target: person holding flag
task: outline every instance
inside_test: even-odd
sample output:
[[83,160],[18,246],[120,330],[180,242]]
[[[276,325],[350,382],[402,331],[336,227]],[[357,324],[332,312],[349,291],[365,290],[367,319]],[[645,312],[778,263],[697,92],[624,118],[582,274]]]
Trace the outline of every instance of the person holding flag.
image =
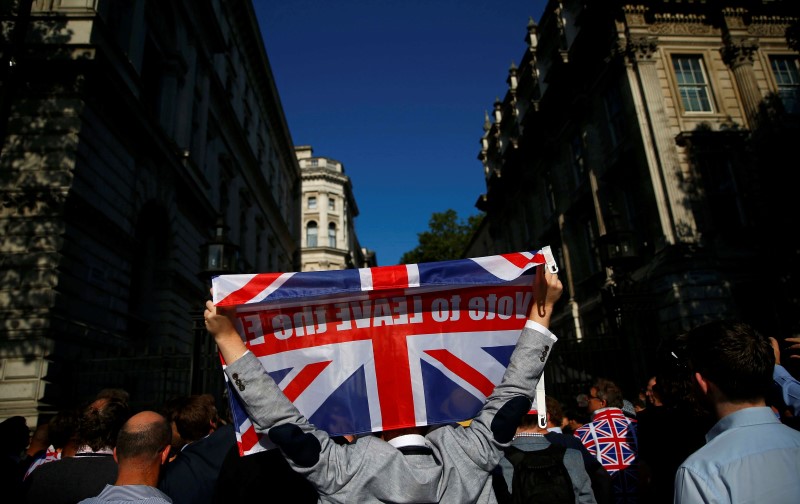
[[[219,307],[208,301],[204,315],[206,327],[213,336],[226,365],[225,372],[258,432],[267,434],[295,471],[303,475],[318,491],[320,502],[471,503],[496,503],[490,476],[513,437],[520,420],[530,409],[534,392],[557,338],[548,329],[554,305],[561,296],[563,285],[556,274],[537,267],[533,287],[533,301],[527,319],[502,379],[468,426],[449,424],[432,429],[424,436],[414,434],[398,437],[387,431],[382,434],[388,441],[376,436],[364,436],[347,445],[337,445],[327,433],[311,424],[286,397],[255,356],[247,348],[237,330],[232,309]],[[413,444],[395,442],[402,438],[416,440]]]

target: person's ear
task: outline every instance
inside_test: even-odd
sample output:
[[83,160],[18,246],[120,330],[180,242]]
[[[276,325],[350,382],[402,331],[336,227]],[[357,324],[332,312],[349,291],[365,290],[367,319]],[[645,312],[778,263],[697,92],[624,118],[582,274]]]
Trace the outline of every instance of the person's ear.
[[117,449],[115,446],[113,449],[113,458],[116,463],[119,464],[117,453]]
[[708,394],[708,389],[709,387],[708,382],[699,372],[695,372],[694,374],[694,378],[703,394],[705,395]]
[[171,445],[168,444],[162,451],[160,455],[161,462],[161,466],[165,464],[169,457]]

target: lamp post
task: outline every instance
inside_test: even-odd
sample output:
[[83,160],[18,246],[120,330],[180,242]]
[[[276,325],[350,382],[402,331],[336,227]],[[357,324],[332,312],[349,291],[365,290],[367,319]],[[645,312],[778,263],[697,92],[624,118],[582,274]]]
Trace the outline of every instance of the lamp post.
[[215,227],[214,236],[211,240],[202,246],[201,253],[201,270],[200,275],[205,282],[209,282],[215,276],[222,274],[228,274],[236,272],[239,255],[239,247],[228,240],[227,235],[229,228],[225,223],[223,217],[219,216],[216,221]]
[[[215,345],[205,327],[202,312],[199,317],[195,317],[193,347],[191,365],[191,394],[211,393],[217,400],[221,399],[222,387],[217,391],[215,385],[223,383],[219,371],[219,362],[214,353]],[[203,245],[201,249],[201,262],[198,276],[202,279],[205,286],[210,287],[211,278],[223,274],[231,274],[237,272],[239,255],[239,247],[227,239],[228,228],[222,216],[217,216],[212,239]],[[216,379],[211,378],[216,375]]]

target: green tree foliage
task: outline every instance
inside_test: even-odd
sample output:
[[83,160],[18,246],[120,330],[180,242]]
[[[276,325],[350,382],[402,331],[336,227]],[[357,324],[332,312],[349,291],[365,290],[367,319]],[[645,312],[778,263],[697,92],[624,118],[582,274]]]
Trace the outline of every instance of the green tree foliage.
[[400,260],[400,264],[408,264],[458,259],[462,256],[469,241],[478,228],[483,218],[481,214],[469,216],[466,220],[459,218],[456,211],[451,208],[443,212],[433,213],[429,221],[429,229],[418,234],[419,244],[413,249],[403,254]]

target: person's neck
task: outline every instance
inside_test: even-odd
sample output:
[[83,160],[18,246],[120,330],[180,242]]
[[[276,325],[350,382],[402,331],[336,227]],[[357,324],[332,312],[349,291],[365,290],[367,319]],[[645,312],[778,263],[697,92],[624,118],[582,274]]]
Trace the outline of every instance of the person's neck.
[[150,467],[144,470],[137,468],[136,470],[120,465],[118,469],[118,476],[114,486],[139,485],[157,487],[159,476],[159,467]]
[[727,401],[719,402],[715,404],[715,411],[718,419],[720,420],[731,414],[748,408],[759,407],[766,407],[766,402],[762,399],[756,401],[740,402],[735,403]]
[[534,424],[527,426],[521,426],[518,428],[518,432],[537,434],[548,434],[549,431],[538,426],[538,424]]
[[414,434],[422,436],[426,433],[426,427],[409,427],[408,428],[404,428],[388,430],[381,432],[381,438],[385,441],[389,441],[395,438],[411,434]]

